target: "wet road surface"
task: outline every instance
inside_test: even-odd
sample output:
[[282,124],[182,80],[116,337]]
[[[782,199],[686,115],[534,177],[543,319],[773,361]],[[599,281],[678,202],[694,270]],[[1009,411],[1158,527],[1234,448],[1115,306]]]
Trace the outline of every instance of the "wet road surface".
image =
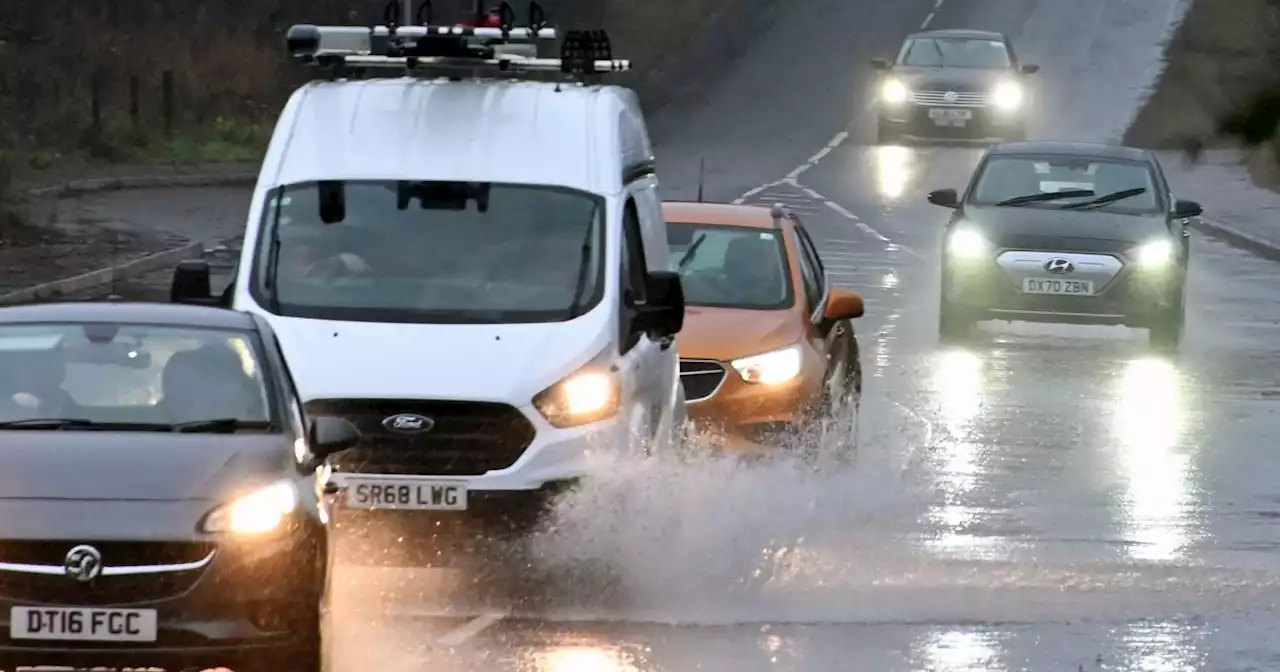
[[[558,529],[540,542],[547,577],[537,601],[520,603],[455,571],[349,569],[342,574],[341,669],[596,672],[667,670],[1263,670],[1280,668],[1280,623],[1276,616],[1280,568],[1280,461],[1274,456],[1280,414],[1280,267],[1197,235],[1193,241],[1187,333],[1179,356],[1161,359],[1147,347],[1145,331],[1118,328],[988,324],[967,348],[939,348],[936,336],[938,247],[946,212],[923,203],[928,189],[963,186],[981,150],[961,147],[875,147],[872,120],[862,111],[871,79],[865,59],[891,52],[903,34],[921,25],[1002,30],[1016,38],[1026,60],[1044,65],[1033,137],[1111,138],[1125,112],[1105,109],[1118,95],[1093,62],[1099,49],[1117,49],[1116,32],[1142,23],[1134,4],[1084,0],[1071,6],[1027,0],[914,0],[888,5],[803,1],[807,13],[784,20],[704,99],[654,120],[669,197],[691,196],[699,157],[707,157],[709,195],[728,200],[750,191],[747,203],[788,203],[818,238],[832,282],[864,293],[869,314],[857,324],[868,374],[856,468],[815,474],[782,462],[745,466],[716,461],[609,464],[585,490],[557,507]],[[805,160],[842,129],[848,134],[811,164]],[[603,567],[589,576],[557,575],[556,567]],[[802,70],[776,62],[785,43]],[[1172,11],[1173,3],[1150,3],[1148,12]],[[743,120],[742,106],[755,105],[759,112]]]

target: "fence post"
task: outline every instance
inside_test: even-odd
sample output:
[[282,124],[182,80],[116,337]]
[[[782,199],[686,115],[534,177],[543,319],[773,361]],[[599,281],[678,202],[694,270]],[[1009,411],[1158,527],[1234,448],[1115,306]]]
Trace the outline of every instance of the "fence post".
[[91,75],[90,85],[91,121],[90,130],[95,137],[101,137],[103,129],[102,117],[103,113],[103,98],[105,94],[105,79],[103,70],[99,68],[94,70]]
[[173,132],[175,103],[174,98],[174,88],[173,71],[167,70],[162,73],[162,109],[164,128],[166,137],[171,137]]
[[136,133],[141,127],[140,118],[140,78],[135,74],[129,74],[129,93],[130,99],[129,108],[129,112],[133,128]]

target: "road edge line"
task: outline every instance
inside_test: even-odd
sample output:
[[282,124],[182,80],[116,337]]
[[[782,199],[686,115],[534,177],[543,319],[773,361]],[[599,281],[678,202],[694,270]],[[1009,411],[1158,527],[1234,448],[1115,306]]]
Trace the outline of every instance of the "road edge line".
[[1191,227],[1210,237],[1228,245],[1274,262],[1280,262],[1280,245],[1270,242],[1227,225],[1201,218],[1197,218],[1190,223]]
[[93,178],[73,180],[51,185],[27,189],[25,193],[30,197],[39,199],[50,198],[58,199],[81,194],[111,191],[190,187],[235,186],[251,186],[257,182],[258,172],[243,172],[129,176],[121,177]]
[[464,643],[477,635],[484,630],[507,617],[507,613],[499,612],[489,612],[473,618],[457,628],[446,633],[437,639],[437,643],[443,646],[454,647]]
[[0,305],[8,305],[26,303],[47,299],[62,298],[70,294],[108,285],[119,280],[124,280],[175,265],[184,260],[202,257],[205,251],[203,242],[196,241],[187,244],[79,275],[19,289],[0,295]]

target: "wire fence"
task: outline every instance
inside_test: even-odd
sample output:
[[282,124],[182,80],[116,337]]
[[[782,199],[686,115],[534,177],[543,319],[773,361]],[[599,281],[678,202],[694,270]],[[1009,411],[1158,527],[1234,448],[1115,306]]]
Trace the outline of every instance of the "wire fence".
[[[284,34],[293,23],[379,23],[387,0],[32,0],[13,0],[0,4],[0,57],[7,65],[0,73],[0,152],[48,149],[102,151],[119,142],[197,134],[226,134],[269,122],[296,86],[309,76],[305,69],[284,57]],[[433,0],[434,16],[451,21],[469,12],[475,0]],[[570,0],[551,0],[543,5],[568,7]]]

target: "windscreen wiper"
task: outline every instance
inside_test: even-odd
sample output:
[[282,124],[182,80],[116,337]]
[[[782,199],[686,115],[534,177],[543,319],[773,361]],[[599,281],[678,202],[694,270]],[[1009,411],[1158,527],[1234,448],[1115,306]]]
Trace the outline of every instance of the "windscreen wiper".
[[1092,200],[1083,202],[1064,205],[1060,207],[1065,210],[1080,209],[1088,209],[1102,206],[1146,193],[1147,189],[1143,187],[1138,187],[1114,192],[1104,195]]
[[44,430],[51,429],[58,430],[71,429],[78,430],[82,429],[128,431],[169,431],[169,425],[156,423],[122,422],[100,422],[85,418],[27,418],[4,422],[0,422],[0,430],[12,429],[35,430]]
[[272,423],[265,421],[244,420],[239,418],[214,418],[210,419],[177,423],[167,426],[171,431],[181,433],[233,433],[240,430],[264,430],[270,428]]
[[993,205],[1000,207],[1018,206],[1027,204],[1057,200],[1064,198],[1077,198],[1094,196],[1095,192],[1091,190],[1080,189],[1051,192],[1037,193],[1014,197],[997,202]]
[[93,420],[82,418],[28,418],[0,423],[0,429],[56,429],[90,427],[94,425]]
[[679,260],[677,264],[677,268],[682,270],[694,259],[699,247],[706,239],[706,234],[702,233],[693,241]]

